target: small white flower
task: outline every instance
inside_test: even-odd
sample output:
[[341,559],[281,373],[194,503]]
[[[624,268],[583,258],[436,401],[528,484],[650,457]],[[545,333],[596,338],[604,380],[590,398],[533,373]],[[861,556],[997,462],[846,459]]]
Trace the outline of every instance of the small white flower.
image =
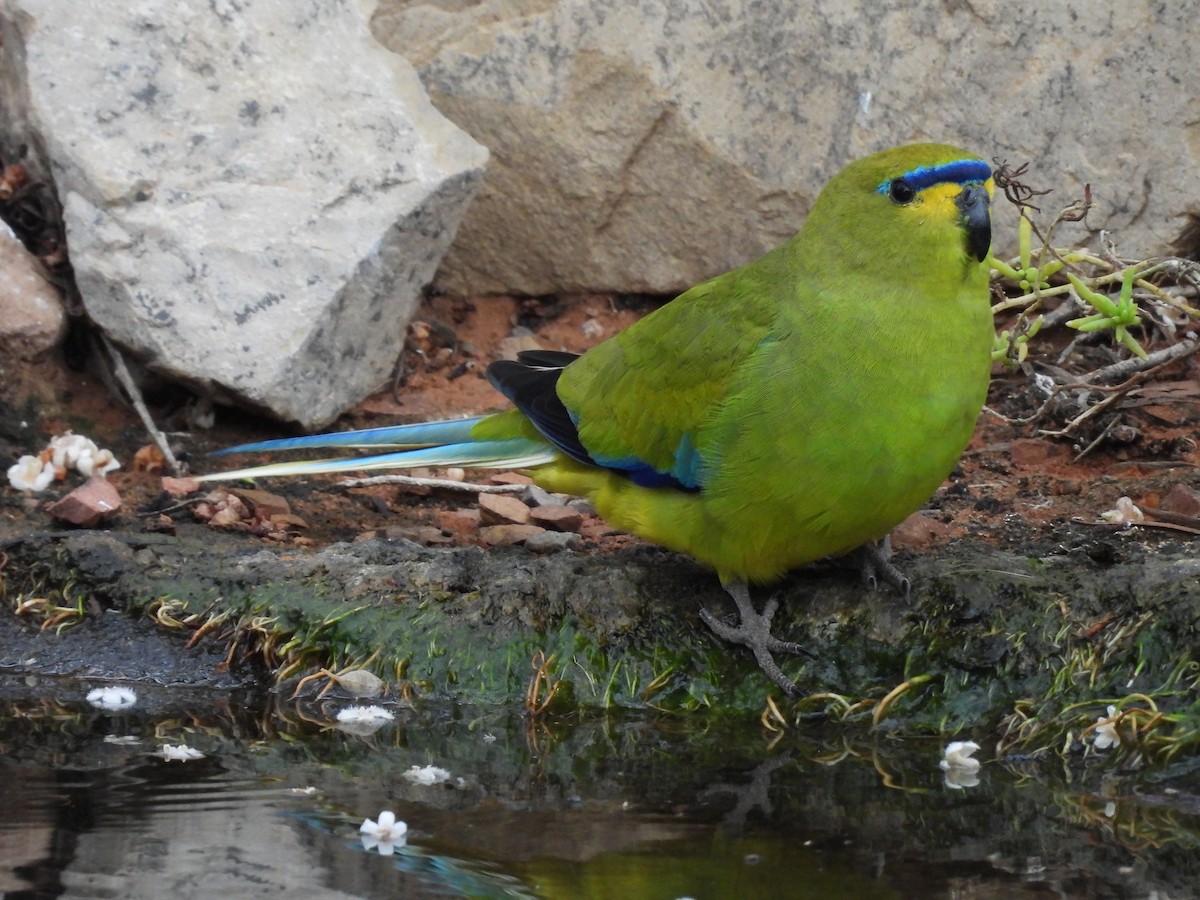
[[1097,718],[1097,726],[1094,733],[1093,746],[1095,750],[1104,751],[1120,745],[1121,739],[1116,727],[1117,710],[1115,706],[1109,705],[1107,709],[1107,716],[1101,716]]
[[482,737],[483,742],[489,744],[494,743],[497,739],[496,734],[490,733],[485,733]]
[[34,492],[41,492],[53,482],[55,475],[54,465],[48,461],[44,463],[36,456],[22,455],[15,464],[8,468],[7,475],[10,485],[19,490]]
[[978,774],[981,765],[979,761],[973,758],[973,754],[980,749],[979,745],[970,741],[965,742],[955,741],[946,746],[943,757],[939,764],[941,769],[945,772],[944,781],[945,785],[953,790],[976,786],[979,782]]
[[450,779],[450,774],[447,770],[433,766],[427,766],[421,767],[414,765],[406,772],[402,773],[403,777],[412,783],[425,786],[430,786],[446,782]]
[[205,754],[200,751],[182,744],[178,745],[163,745],[160,752],[165,761],[188,761],[203,758]]
[[972,788],[978,786],[980,780],[977,771],[953,768],[946,771],[944,774],[943,782],[946,787],[953,790],[960,790],[966,788]]
[[110,450],[102,449],[95,452],[84,452],[76,462],[76,469],[83,475],[89,478],[95,475],[104,476],[110,472],[120,468],[120,464]]
[[86,698],[89,703],[99,708],[111,710],[125,709],[133,706],[137,699],[136,693],[129,687],[111,686],[94,689],[88,693]]
[[370,723],[394,721],[394,714],[383,707],[372,705],[370,706],[350,706],[339,711],[336,717],[339,722],[366,722]]
[[121,467],[112,452],[106,449],[102,450],[90,438],[68,432],[63,435],[54,437],[46,448],[51,451],[51,459],[55,467],[67,469],[75,469],[86,477],[101,476]]
[[964,742],[957,741],[949,743],[945,749],[943,758],[940,763],[940,767],[944,770],[955,768],[966,769],[972,771],[978,771],[981,765],[979,761],[973,758],[973,754],[980,749],[979,745],[971,741]]
[[90,438],[68,432],[62,435],[53,437],[46,448],[51,451],[51,458],[54,465],[59,468],[75,468],[80,457],[85,454],[93,454],[99,450],[97,446]]
[[360,828],[360,838],[364,848],[368,851],[376,849],[380,855],[391,855],[397,847],[402,847],[406,844],[407,824],[402,821],[397,821],[393,812],[389,810],[382,810],[377,821],[365,819]]
[[340,710],[337,715],[335,727],[344,732],[355,735],[365,737],[372,734],[394,719],[394,714],[384,708],[377,706],[352,706]]
[[1145,518],[1143,513],[1128,496],[1122,496],[1115,502],[1115,507],[1100,514],[1100,520],[1113,524],[1130,525],[1144,522]]

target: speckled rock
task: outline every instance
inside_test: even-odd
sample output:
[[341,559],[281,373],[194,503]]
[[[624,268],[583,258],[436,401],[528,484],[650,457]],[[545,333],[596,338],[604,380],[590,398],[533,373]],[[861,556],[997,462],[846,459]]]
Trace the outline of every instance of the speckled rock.
[[[1015,162],[1032,161],[1031,181],[1056,193],[1042,201],[1049,212],[1066,205],[1090,182],[1099,205],[1088,218],[1091,227],[1113,229],[1125,253],[1158,252],[1173,235],[1173,216],[1200,198],[1200,128],[1191,87],[1200,81],[1200,57],[1194,51],[1195,9],[1187,4],[1133,4],[1112,0],[1018,6],[1005,0],[946,2],[835,0],[796,3],[785,0],[482,0],[470,3],[383,1],[373,23],[377,36],[416,64],[436,106],[494,153],[484,192],[470,211],[438,277],[438,287],[450,293],[511,292],[534,294],[571,290],[672,292],[753,258],[795,232],[821,185],[848,160],[889,145],[916,140],[946,140]],[[1015,247],[1015,215],[1006,209],[997,230],[1001,243]],[[1063,240],[1098,240],[1078,227],[1062,233]]]
[[487,152],[433,109],[411,66],[370,37],[368,0],[333,4],[233,3],[60,4],[46,0],[0,0],[0,141],[7,149],[27,142],[38,177],[52,176],[62,204],[71,260],[89,317],[150,367],[214,395],[315,428],[387,381],[404,338],[406,324],[480,182]]

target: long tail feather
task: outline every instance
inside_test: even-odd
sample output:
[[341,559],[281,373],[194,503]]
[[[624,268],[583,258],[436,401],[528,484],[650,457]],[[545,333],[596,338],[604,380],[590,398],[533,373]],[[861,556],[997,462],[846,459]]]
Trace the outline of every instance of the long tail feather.
[[[558,451],[544,443],[526,438],[450,444],[373,456],[341,458],[310,461],[285,462],[199,476],[198,481],[232,480],[244,478],[332,473],[385,469],[398,469],[425,466],[464,466],[478,468],[524,468],[548,463],[559,457]],[[290,439],[279,442],[263,441],[263,445],[289,444]],[[260,445],[246,445],[243,449],[257,449]],[[372,429],[379,432],[387,429]]]
[[471,442],[471,429],[482,417],[468,419],[446,420],[289,438],[277,439],[239,445],[215,451],[214,456],[245,452],[250,452],[324,448],[369,448],[373,447],[418,448]]

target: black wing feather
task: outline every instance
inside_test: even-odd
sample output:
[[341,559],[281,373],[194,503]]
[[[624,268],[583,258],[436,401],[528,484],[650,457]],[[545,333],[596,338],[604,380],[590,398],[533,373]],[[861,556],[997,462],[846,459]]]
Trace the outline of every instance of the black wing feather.
[[581,356],[571,352],[536,349],[518,352],[517,356],[520,363],[531,366],[562,369]]
[[503,360],[491,364],[485,372],[489,382],[527,416],[540,433],[566,454],[576,460],[589,465],[597,465],[580,441],[576,426],[556,392],[557,382],[565,366],[578,358],[577,354],[559,351],[534,350],[519,352],[517,361]]

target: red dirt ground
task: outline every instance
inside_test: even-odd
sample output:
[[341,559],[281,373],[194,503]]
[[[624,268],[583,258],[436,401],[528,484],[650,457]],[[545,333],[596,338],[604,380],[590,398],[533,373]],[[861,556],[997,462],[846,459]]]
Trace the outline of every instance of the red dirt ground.
[[[1100,523],[1098,517],[1126,495],[1143,509],[1169,507],[1172,521],[1146,526],[1200,534],[1200,454],[1195,437],[1200,419],[1200,354],[1180,361],[1140,385],[1109,412],[1084,421],[1073,436],[1051,436],[1081,410],[1077,405],[1046,414],[1037,424],[1011,421],[1032,415],[1039,407],[1029,372],[1049,367],[1072,334],[1038,336],[1026,370],[1008,373],[997,367],[988,401],[970,446],[957,470],[926,507],[897,530],[896,546],[923,550],[962,536],[998,541],[1066,519],[1082,520],[1105,530],[1121,526]],[[557,299],[481,298],[469,301],[437,297],[427,302],[410,329],[403,386],[374,394],[334,426],[347,429],[502,409],[506,402],[487,384],[482,372],[492,360],[531,346],[580,352],[626,327],[658,302],[636,297],[583,296]],[[136,468],[133,454],[148,442],[135,414],[92,374],[70,371],[58,360],[31,366],[0,365],[11,407],[0,406],[0,459],[40,451],[48,438],[70,428],[115,451],[124,468],[108,476],[123,497],[123,509],[107,526],[122,530],[167,530],[196,526],[195,505],[164,494],[159,473]],[[437,543],[481,541],[476,495],[388,485],[342,489],[340,477],[265,480],[259,487],[286,498],[292,517],[251,527],[246,540],[306,545],[383,533]],[[231,444],[287,434],[287,427],[222,408],[212,429],[172,432],[172,445],[194,473],[229,467],[225,459],[207,459],[207,451]],[[44,508],[82,480],[73,472],[44,494],[27,497],[6,487],[0,489],[0,536],[56,526]],[[183,429],[187,417],[180,390],[151,391],[150,405],[163,430]],[[585,548],[605,548],[637,539],[614,532],[593,516],[580,528]],[[1108,342],[1103,339],[1072,356],[1077,373],[1113,361]],[[1103,432],[1095,446],[1081,454]]]

